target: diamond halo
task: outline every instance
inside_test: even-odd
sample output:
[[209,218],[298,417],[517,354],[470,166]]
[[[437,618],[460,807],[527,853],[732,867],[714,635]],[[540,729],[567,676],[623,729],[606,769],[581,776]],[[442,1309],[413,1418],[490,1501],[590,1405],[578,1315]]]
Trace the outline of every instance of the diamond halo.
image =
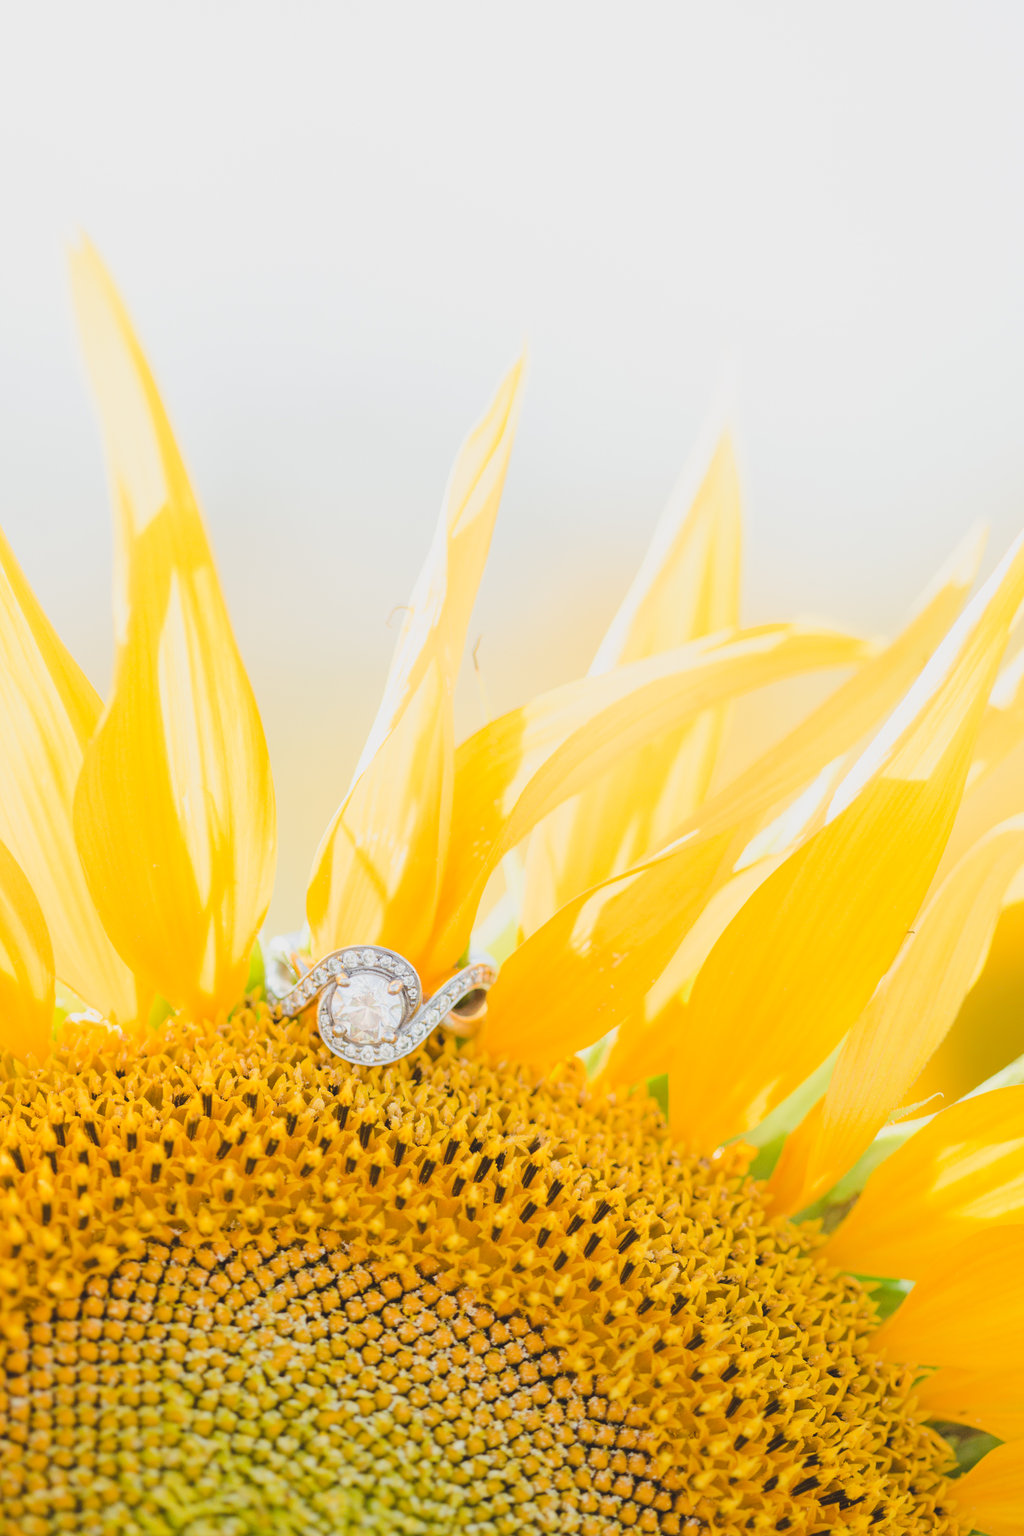
[[320,1036],[329,1050],[355,1065],[386,1065],[408,1055],[442,1023],[461,1034],[470,1034],[485,1008],[485,995],[496,978],[495,966],[481,960],[462,969],[423,1004],[421,983],[415,969],[399,954],[382,946],[360,945],[336,951],[316,963],[296,984],[275,999],[275,1014],[296,1016],[317,998],[317,1020]]

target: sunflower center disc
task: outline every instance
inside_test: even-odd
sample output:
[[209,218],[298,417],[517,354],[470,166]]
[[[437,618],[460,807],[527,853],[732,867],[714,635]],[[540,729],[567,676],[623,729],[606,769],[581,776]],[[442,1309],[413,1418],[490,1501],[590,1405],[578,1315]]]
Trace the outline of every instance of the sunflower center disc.
[[394,1041],[403,1017],[402,995],[389,992],[389,979],[375,972],[364,972],[351,977],[347,986],[337,986],[331,998],[330,1011],[336,1028],[351,1044],[376,1045]]

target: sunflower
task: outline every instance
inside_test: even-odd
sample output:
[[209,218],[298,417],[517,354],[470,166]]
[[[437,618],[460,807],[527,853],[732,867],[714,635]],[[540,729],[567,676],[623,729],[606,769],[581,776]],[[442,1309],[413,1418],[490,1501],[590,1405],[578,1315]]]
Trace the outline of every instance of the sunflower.
[[[1022,666],[1006,652],[1024,592],[1024,552],[1015,547],[971,599],[979,549],[959,550],[888,645],[794,624],[739,627],[739,493],[728,439],[719,442],[692,496],[680,489],[587,675],[492,720],[456,746],[451,698],[514,436],[522,367],[514,367],[458,456],[368,744],[312,865],[306,943],[313,959],[349,942],[394,947],[437,987],[483,935],[502,962],[479,1036],[437,1037],[389,1067],[349,1066],[322,1043],[309,1013],[281,1018],[264,995],[258,938],[273,882],[276,819],[267,750],[192,491],[139,343],[97,256],[86,246],[73,259],[77,303],[107,439],[118,534],[117,662],[105,705],[60,643],[5,543],[0,544],[0,1048],[1,1531],[7,1536],[316,1533],[743,1533],[1018,1536],[1024,1529],[1024,1092],[1014,1020],[986,1033],[985,1002],[1011,949],[1024,858]],[[807,673],[840,669],[842,678],[809,713],[756,743],[748,695]]]

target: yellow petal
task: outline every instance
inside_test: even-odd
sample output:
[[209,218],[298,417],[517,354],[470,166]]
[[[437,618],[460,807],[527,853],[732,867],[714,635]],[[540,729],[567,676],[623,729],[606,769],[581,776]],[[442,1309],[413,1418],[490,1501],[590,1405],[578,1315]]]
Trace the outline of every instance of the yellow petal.
[[9,1052],[21,1058],[32,1056],[41,1061],[49,1052],[54,1005],[54,966],[50,938],[40,906],[23,872],[4,845],[0,843],[0,1052]]
[[959,550],[918,615],[884,653],[865,662],[858,672],[758,764],[709,800],[680,830],[680,843],[645,864],[570,900],[506,960],[491,996],[485,1036],[492,1049],[521,1059],[545,1061],[595,1041],[613,1027],[643,1029],[644,999],[717,887],[730,880],[735,861],[765,818],[814,779],[829,762],[859,740],[894,705],[921,668],[959,608],[977,561],[976,545]]
[[904,629],[887,647],[871,657],[789,733],[769,749],[675,830],[678,837],[698,828],[737,826],[749,837],[751,821],[757,823],[805,789],[828,766],[862,742],[896,706],[929,661],[961,611],[964,598],[974,580],[981,551],[976,537],[959,546]]
[[988,1453],[954,1485],[957,1508],[963,1517],[963,1528],[984,1532],[986,1536],[1024,1536],[1024,1441],[1019,1440],[998,1447]]
[[673,1051],[673,1042],[686,1027],[684,1007],[694,980],[718,938],[755,889],[781,861],[781,855],[761,859],[740,871],[711,894],[681,944],[646,996],[641,1010],[623,1020],[600,1075],[603,1082],[626,1086],[667,1071]]
[[[675,826],[701,802],[711,778],[726,716],[719,707],[645,747],[641,755],[609,773],[540,829],[530,845],[524,884],[524,925],[529,932],[568,898],[645,857],[664,844]],[[677,484],[639,573],[597,652],[591,675],[653,656],[708,634],[735,628],[739,622],[740,544],[741,535],[739,485],[729,436],[722,435],[694,496],[689,474]]]
[[[646,1000],[623,1020],[605,1068],[609,1081],[633,1081],[634,1057],[653,1073],[666,1070],[680,1016],[669,1000],[682,988],[688,997],[696,973],[726,926],[797,836],[813,829],[819,799],[830,797],[837,765],[841,772],[844,754],[884,718],[916,676],[958,612],[975,573],[981,550],[977,537],[961,545],[934,582],[906,629],[884,650],[870,658],[803,721],[704,805],[701,811],[678,829],[680,835],[717,833],[731,825],[735,833],[706,906]],[[661,1009],[669,1006],[665,1021],[660,1020]],[[776,819],[763,826],[768,814]]]
[[1024,682],[1021,677],[1024,655],[1023,651],[1003,668],[997,680],[979,732],[967,788],[940,870],[942,875],[996,823],[1024,811]]
[[7,543],[0,534],[0,710],[4,723],[3,750],[0,754],[0,834],[26,874],[43,911],[53,940],[58,975],[70,989],[106,1015],[126,1022],[136,1015],[134,978],[109,941],[89,892],[74,838],[73,802],[84,749],[100,716],[101,702],[58,638],[34,596]]
[[[483,889],[498,863],[543,817],[606,771],[709,707],[778,678],[817,667],[834,667],[861,659],[864,643],[847,636],[775,626],[741,635],[731,641],[701,641],[569,686],[497,719],[463,744],[457,756],[451,848],[439,906],[432,975],[450,967],[464,950]],[[539,744],[560,736],[565,738],[522,784],[524,764],[536,762]],[[645,787],[636,781],[632,791],[642,799]],[[566,737],[566,724],[581,721]]]
[[672,1130],[690,1145],[707,1150],[757,1124],[826,1058],[854,1023],[901,946],[931,882],[956,813],[979,724],[1024,587],[1024,552],[1015,548],[982,591],[838,791],[831,821],[810,837],[756,891],[722,935],[697,978],[687,1009],[688,1028],[676,1045],[675,1070],[669,1075]]
[[1020,1278],[1024,1264],[1024,1226],[991,1228],[944,1252],[938,1262],[914,1286],[907,1298],[876,1332],[874,1343],[891,1357],[921,1365],[949,1366],[965,1370],[1015,1368],[1024,1372],[1024,1308],[1021,1304]]
[[1024,817],[1018,817],[990,833],[956,865],[928,903],[898,957],[844,1043],[819,1112],[807,1118],[788,1139],[771,1181],[779,1210],[798,1211],[829,1190],[867,1148],[894,1110],[913,1102],[911,1087],[951,1024],[988,949],[1006,891],[1024,861]]
[[986,1371],[945,1368],[926,1378],[916,1386],[915,1393],[920,1407],[929,1417],[972,1426],[1005,1440],[1024,1438],[1024,1380],[1018,1367],[1014,1365],[1007,1368]]
[[975,1235],[994,1223],[1024,1223],[1024,1087],[1014,1086],[983,1093],[948,1108],[912,1135],[870,1175],[860,1199],[827,1244],[830,1261],[859,1272],[913,1278],[941,1260],[951,1244]]
[[[952,1027],[910,1091],[910,1100],[920,1102],[940,1093],[949,1104],[977,1087],[1024,1053],[1024,900],[1009,901],[999,917],[985,964],[969,992]],[[1019,883],[1015,881],[1010,896],[1016,893]]]
[[[910,1092],[916,1102],[938,1093],[949,1103],[966,1094],[1024,1053],[1024,892],[1019,880],[1011,890],[995,931],[987,959],[952,1027]],[[999,676],[980,732],[968,785],[939,873],[940,877],[997,822],[1024,810],[1024,652],[1020,652]]]
[[503,381],[487,414],[462,447],[451,475],[433,548],[416,585],[378,714],[349,791],[327,831],[316,856],[306,898],[315,954],[347,942],[384,943],[419,962],[431,932],[450,827],[454,756],[452,698],[473,603],[487,553],[513,442],[523,366],[519,362]]
[[123,585],[114,693],[84,758],[75,804],[75,834],[93,898],[113,943],[128,965],[171,1003],[205,1012],[231,1006],[241,998],[252,944],[269,902],[276,850],[274,800],[263,730],[232,632],[201,518],[153,380],[123,307],[97,256],[87,245],[72,258],[76,305],[103,422],[117,510]]
[[740,492],[731,440],[727,431],[721,435],[694,493],[692,471],[686,471],[675,487],[636,578],[601,643],[592,670],[597,673],[630,661],[637,661],[738,623],[741,539]]
[[685,997],[678,993],[667,999],[653,1016],[642,1012],[627,1019],[621,1024],[598,1072],[592,1074],[602,1085],[627,1087],[647,1081],[664,1073],[671,1048],[669,1042],[676,1032],[685,1029]]
[[623,875],[617,876],[566,904],[505,960],[490,996],[482,1038],[485,1048],[498,1055],[542,1064],[565,1056],[600,1038],[636,1010],[701,909],[731,838],[727,832],[693,840]]

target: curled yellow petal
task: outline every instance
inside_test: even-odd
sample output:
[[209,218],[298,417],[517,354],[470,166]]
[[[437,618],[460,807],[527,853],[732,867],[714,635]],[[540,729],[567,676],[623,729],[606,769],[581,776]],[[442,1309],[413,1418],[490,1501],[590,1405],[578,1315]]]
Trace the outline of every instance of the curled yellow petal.
[[[774,626],[737,635],[733,640],[701,641],[562,688],[492,722],[461,746],[457,755],[451,846],[439,906],[432,972],[446,970],[465,948],[483,889],[502,857],[557,806],[620,763],[625,764],[668,734],[676,738],[680,724],[736,695],[800,671],[846,665],[864,657],[864,642],[844,635]],[[563,737],[545,757],[538,748]],[[523,770],[538,764],[527,777]]]
[[89,892],[74,838],[73,803],[84,750],[100,716],[100,700],[59,639],[36,600],[5,539],[0,534],[0,713],[3,719],[3,749],[0,753],[0,834],[31,883],[53,941],[58,976],[70,989],[108,1017],[129,1022],[136,1014],[136,994],[133,976],[110,942]]
[[858,1201],[827,1243],[830,1261],[864,1273],[914,1278],[939,1262],[952,1244],[976,1235],[994,1223],[1024,1223],[1024,1086],[1011,1086],[980,1094],[949,1107],[916,1132],[872,1172]]
[[307,912],[316,954],[352,941],[392,945],[413,960],[420,960],[431,933],[450,828],[454,758],[452,698],[472,607],[489,546],[514,437],[523,369],[520,361],[504,379],[486,416],[463,445],[452,471],[434,544],[414,591],[392,665],[381,707],[346,797],[332,821],[317,852],[307,894]]
[[844,1042],[826,1093],[818,1108],[789,1136],[771,1182],[779,1210],[798,1210],[828,1191],[859,1158],[895,1109],[911,1102],[911,1087],[952,1023],[987,951],[1008,887],[1024,863],[1024,817],[1018,817],[991,832],[954,867],[920,915],[898,957]]
[[87,245],[72,257],[76,305],[105,433],[115,502],[123,583],[119,604],[119,641],[113,694],[84,758],[74,809],[76,838],[93,899],[114,945],[131,969],[170,1002],[207,1013],[240,1000],[251,947],[270,898],[276,847],[274,799],[264,734],[228,617],[204,527],[159,396],[123,306],[97,256]]
[[670,1078],[671,1121],[675,1133],[693,1147],[708,1149],[758,1123],[826,1058],[857,1019],[900,948],[931,883],[959,805],[977,731],[1014,617],[1024,595],[1024,551],[1011,551],[842,784],[832,805],[832,819],[806,840],[755,892],[718,940],[696,980]]
[[991,1536],[1024,1536],[1024,1440],[1019,1440],[994,1448],[953,1485],[958,1509],[963,1516],[964,1526]]
[[49,1053],[54,1004],[54,968],[51,941],[40,906],[23,872],[6,847],[0,843],[0,1052],[9,1052],[17,1057],[42,1059]]
[[922,1365],[949,1366],[966,1370],[1015,1367],[1024,1372],[1024,1308],[1021,1304],[1020,1278],[1024,1265],[1024,1226],[991,1228],[952,1248],[916,1284],[897,1310],[881,1326],[874,1337],[877,1346],[892,1357]]
[[[645,746],[642,752],[607,773],[568,807],[545,823],[531,842],[524,879],[524,926],[529,932],[569,898],[648,856],[667,841],[672,831],[702,801],[713,771],[726,715],[721,707],[705,712]],[[592,676],[642,660],[707,635],[736,628],[739,622],[740,554],[741,529],[739,488],[730,436],[722,434],[694,494],[689,473],[676,486],[638,575],[604,638],[591,669]]]

